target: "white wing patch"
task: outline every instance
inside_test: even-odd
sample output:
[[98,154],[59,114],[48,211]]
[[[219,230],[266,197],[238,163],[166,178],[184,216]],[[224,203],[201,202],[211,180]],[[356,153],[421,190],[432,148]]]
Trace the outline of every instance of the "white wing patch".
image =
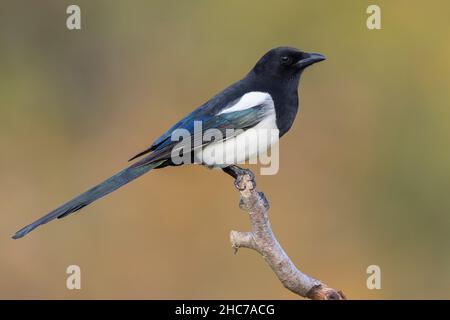
[[[240,111],[258,106],[259,105],[264,105],[266,109],[264,118],[257,125],[252,128],[248,129],[234,137],[209,144],[202,150],[195,152],[195,156],[197,163],[201,163],[209,167],[225,167],[231,164],[238,164],[246,161],[266,152],[271,145],[277,141],[279,134],[276,122],[276,115],[274,106],[274,102],[270,94],[262,92],[250,92],[242,96],[237,103],[221,111],[219,115],[225,113]],[[273,139],[273,132],[276,136],[276,140]]]
[[273,106],[273,100],[270,94],[263,92],[253,91],[255,92],[250,92],[245,94],[241,97],[237,103],[221,111],[218,115],[225,113],[240,111],[261,105],[265,104]]

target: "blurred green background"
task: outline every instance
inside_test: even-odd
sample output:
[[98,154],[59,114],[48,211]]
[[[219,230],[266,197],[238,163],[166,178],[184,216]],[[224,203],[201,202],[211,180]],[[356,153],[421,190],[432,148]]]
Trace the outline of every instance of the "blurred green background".
[[[19,228],[127,165],[127,159],[147,146],[171,124],[229,84],[246,74],[261,55],[274,46],[287,45],[325,54],[328,60],[309,69],[303,75],[300,88],[301,110],[292,130],[280,141],[280,174],[258,177],[258,186],[271,202],[270,221],[282,245],[301,270],[346,293],[349,298],[450,298],[450,103],[450,1],[298,1],[120,1],[116,0],[38,1],[9,0],[0,2],[0,275],[0,298],[155,298],[210,299],[232,298],[297,299],[292,293],[284,289],[260,256],[253,251],[241,250],[235,257],[229,245],[229,230],[249,230],[247,216],[238,209],[238,195],[229,176],[193,165],[154,171],[69,218],[50,223],[17,242],[8,238]],[[82,31],[66,30],[66,7],[74,2],[81,7]],[[82,290],[66,290],[66,269],[72,263],[82,267]],[[367,5],[378,4],[382,11],[382,31],[366,29]],[[366,289],[366,267],[379,264],[382,272],[382,290]]]

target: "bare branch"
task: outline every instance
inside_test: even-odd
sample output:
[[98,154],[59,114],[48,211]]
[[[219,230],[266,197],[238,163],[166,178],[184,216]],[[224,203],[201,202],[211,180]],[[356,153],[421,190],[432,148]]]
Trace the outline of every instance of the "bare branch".
[[248,213],[252,231],[248,232],[231,231],[230,236],[231,243],[236,253],[239,248],[246,248],[254,250],[261,254],[283,285],[285,287],[295,293],[303,297],[315,300],[341,300],[346,299],[345,295],[340,291],[330,288],[320,281],[309,276],[297,269],[278,242],[271,228],[268,215],[269,203],[262,192],[257,192],[255,188],[254,176],[251,171],[242,169],[242,173],[236,180],[237,187],[240,193],[240,208]]

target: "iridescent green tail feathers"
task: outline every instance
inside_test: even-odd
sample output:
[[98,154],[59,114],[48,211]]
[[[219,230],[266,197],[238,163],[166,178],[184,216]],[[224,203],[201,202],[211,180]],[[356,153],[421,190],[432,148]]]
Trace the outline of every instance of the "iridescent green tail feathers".
[[39,219],[16,232],[11,238],[16,239],[21,238],[39,226],[47,223],[57,218],[62,218],[81,209],[86,206],[95,201],[116,190],[131,181],[146,173],[152,169],[157,167],[165,161],[159,161],[153,163],[135,164],[119,172],[98,185],[90,189],[57,208]]

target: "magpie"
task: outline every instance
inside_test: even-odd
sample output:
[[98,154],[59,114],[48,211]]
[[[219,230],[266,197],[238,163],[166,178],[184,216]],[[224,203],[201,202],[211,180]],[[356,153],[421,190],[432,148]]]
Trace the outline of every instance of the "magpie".
[[[189,154],[193,161],[202,165],[221,168],[224,172],[236,178],[242,173],[242,169],[236,165],[240,161],[246,160],[255,155],[248,151],[234,158],[231,163],[218,161],[212,156],[199,157],[200,151],[214,151],[205,153],[211,155],[220,148],[225,153],[234,148],[239,141],[246,138],[253,129],[275,129],[281,138],[291,127],[298,111],[298,87],[301,74],[307,67],[326,59],[323,55],[316,53],[309,53],[290,47],[279,47],[270,50],[260,58],[256,64],[245,77],[231,85],[205,103],[177,122],[157,139],[146,149],[130,159],[130,161],[140,158],[131,165],[103,182],[72,199],[39,219],[16,232],[11,238],[16,239],[21,238],[37,227],[57,218],[62,218],[77,211],[153,169],[179,165],[173,161],[172,155],[175,148],[179,147],[179,142],[171,138],[174,132],[181,129],[193,134],[196,122],[202,123],[202,133],[209,129],[216,129],[221,132],[232,129],[239,133],[230,137],[226,136],[219,140],[204,141],[187,149],[183,149],[183,154]],[[258,147],[254,153],[260,153],[271,146],[267,142],[262,148]],[[249,143],[253,143],[250,138]]]

